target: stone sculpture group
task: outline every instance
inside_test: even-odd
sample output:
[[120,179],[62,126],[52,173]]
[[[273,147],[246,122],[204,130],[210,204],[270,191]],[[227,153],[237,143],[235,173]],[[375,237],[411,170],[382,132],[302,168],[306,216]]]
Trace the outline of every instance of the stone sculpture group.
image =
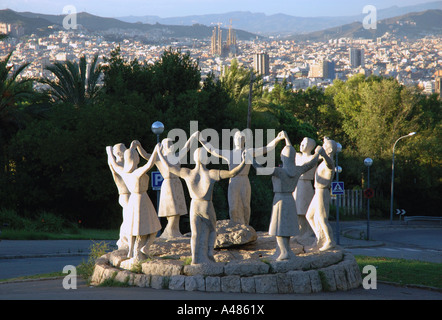
[[[106,147],[108,163],[118,190],[123,219],[120,230],[120,237],[117,243],[119,250],[127,249],[128,253],[127,258],[137,261],[145,260],[149,255],[149,250],[161,228],[159,217],[166,217],[168,223],[161,235],[162,239],[174,239],[182,237],[179,227],[180,216],[190,213],[191,245],[192,264],[197,265],[215,262],[213,253],[216,237],[216,215],[212,200],[213,189],[216,182],[222,179],[229,179],[228,197],[230,220],[231,224],[249,225],[250,215],[251,188],[248,176],[251,164],[257,169],[262,168],[254,158],[273,150],[279,142],[285,140],[285,145],[281,153],[282,167],[267,168],[265,172],[272,177],[274,198],[268,235],[276,237],[277,248],[276,261],[292,260],[296,254],[290,249],[290,240],[293,236],[300,244],[314,234],[315,242],[309,246],[304,247],[305,251],[325,251],[334,247],[328,220],[330,197],[330,187],[335,168],[333,159],[336,152],[336,142],[325,137],[322,147],[316,145],[315,140],[305,137],[300,144],[300,154],[295,151],[286,132],[281,131],[276,138],[263,148],[245,148],[245,133],[238,132],[234,137],[234,150],[218,150],[204,139],[199,132],[195,132],[177,154],[173,148],[173,140],[165,139],[156,145],[151,154],[147,153],[136,139],[127,149],[122,143]],[[158,213],[147,195],[149,180],[147,173],[153,166],[157,167],[164,179],[161,189]],[[194,168],[182,168],[179,161],[186,156],[194,140],[198,140],[202,147],[197,148],[193,155],[195,163]],[[229,170],[221,170],[207,169],[208,153],[227,161]],[[191,204],[188,212],[184,194],[181,178],[185,181],[191,198]],[[140,156],[147,160],[146,164],[139,167]],[[174,155],[178,163],[172,163],[170,155]],[[314,190],[312,183],[314,178]]]

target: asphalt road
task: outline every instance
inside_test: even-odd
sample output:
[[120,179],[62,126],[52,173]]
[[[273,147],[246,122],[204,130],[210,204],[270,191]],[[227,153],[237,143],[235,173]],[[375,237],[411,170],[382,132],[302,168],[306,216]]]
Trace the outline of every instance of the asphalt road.
[[[436,263],[442,263],[442,227],[437,224],[412,225],[408,226],[400,225],[394,227],[390,227],[388,222],[374,222],[370,232],[370,239],[377,241],[381,245],[377,246],[351,246],[346,249],[355,255],[362,255],[417,260]],[[349,236],[357,237],[362,233],[366,233],[366,223],[361,222],[356,224],[348,224],[344,230]]]
[[243,303],[247,301],[251,302],[268,301],[315,300],[426,300],[442,300],[442,293],[434,291],[415,288],[407,288],[379,283],[376,290],[367,290],[360,288],[349,291],[321,292],[312,294],[256,294],[234,293],[213,293],[193,291],[180,291],[133,287],[89,287],[82,281],[78,281],[76,289],[63,289],[63,279],[52,279],[54,280],[32,281],[0,284],[0,300],[147,300],[158,301],[162,300],[169,301],[177,300],[194,301],[208,300],[212,301],[229,300],[239,301]]

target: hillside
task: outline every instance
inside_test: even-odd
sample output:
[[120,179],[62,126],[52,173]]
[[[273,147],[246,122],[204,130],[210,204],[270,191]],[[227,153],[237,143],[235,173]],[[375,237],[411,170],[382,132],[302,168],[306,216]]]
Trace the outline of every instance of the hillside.
[[[18,14],[18,13],[8,9],[0,10],[0,22],[13,24],[17,24],[21,25],[24,29],[25,34],[33,34],[31,33],[39,34],[43,34],[49,32],[48,26],[53,25],[48,20],[41,17],[35,16],[25,16]],[[53,30],[50,31],[53,32]]]
[[[267,15],[263,13],[257,13],[246,11],[238,11],[216,14],[195,15],[164,18],[150,15],[144,16],[135,16],[117,17],[122,21],[135,23],[139,22],[153,24],[157,23],[169,25],[192,25],[196,23],[210,26],[220,23],[226,27],[231,24],[236,28],[250,32],[265,35],[292,35],[312,32],[340,26],[363,20],[365,16],[362,12],[361,7],[361,14],[351,16],[329,17],[299,17],[281,13],[277,14]],[[442,1],[434,1],[434,2],[402,7],[395,6],[377,11],[378,19],[385,19],[404,15],[410,13],[436,9],[441,11],[442,7]]]
[[[201,39],[211,37],[213,28],[211,27],[199,24],[188,26],[166,25],[162,24],[131,23],[112,18],[99,17],[85,12],[77,13],[77,24],[83,28],[90,32],[107,32],[107,33],[128,31],[145,35],[153,32],[159,38],[176,38],[187,37]],[[17,23],[24,26],[26,35],[34,33],[38,34],[52,32],[52,30],[47,27],[55,25],[57,28],[62,29],[63,21],[65,15],[51,15],[28,12],[17,12],[8,9],[4,10],[0,10],[0,22],[13,23]],[[243,40],[247,40],[256,38],[256,34],[240,30],[235,30],[238,39]],[[227,34],[226,30],[223,34]]]
[[377,29],[365,29],[361,22],[355,22],[341,26],[327,29],[306,34],[289,37],[290,40],[295,40],[304,41],[308,40],[313,41],[325,41],[338,38],[357,38],[374,39],[382,36],[387,32],[398,37],[405,37],[412,39],[428,35],[442,35],[442,10],[428,10],[423,12],[410,13],[397,17],[379,20],[377,24]]

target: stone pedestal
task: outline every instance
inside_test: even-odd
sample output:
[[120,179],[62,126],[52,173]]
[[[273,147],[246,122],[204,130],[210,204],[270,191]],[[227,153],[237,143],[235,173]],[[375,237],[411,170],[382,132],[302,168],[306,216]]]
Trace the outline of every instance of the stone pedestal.
[[350,290],[359,287],[362,282],[361,273],[354,257],[339,248],[324,252],[304,253],[298,244],[292,243],[292,250],[298,255],[293,259],[282,261],[276,261],[274,257],[275,253],[275,238],[258,231],[256,240],[243,246],[237,246],[227,249],[215,249],[215,263],[190,265],[190,239],[185,237],[174,240],[168,240],[156,239],[152,246],[153,256],[145,261],[133,263],[126,259],[124,250],[118,250],[108,253],[97,260],[91,281],[91,285],[98,285],[109,279],[134,286],[161,289],[216,292],[271,293],[287,294],[292,293],[313,293],[323,291]]

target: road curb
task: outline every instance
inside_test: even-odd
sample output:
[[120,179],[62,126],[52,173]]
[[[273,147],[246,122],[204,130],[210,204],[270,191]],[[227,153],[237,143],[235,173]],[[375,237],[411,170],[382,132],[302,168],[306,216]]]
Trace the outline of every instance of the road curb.
[[5,259],[19,259],[34,258],[38,258],[57,257],[62,257],[81,256],[87,256],[90,254],[88,253],[70,253],[52,254],[48,253],[50,254],[32,254],[16,255],[12,255],[0,256],[0,260]]
[[393,286],[405,288],[409,288],[422,289],[439,292],[442,293],[442,288],[432,287],[433,286],[428,286],[413,284],[407,284],[405,285],[393,282],[385,281],[378,280],[377,282]]
[[0,285],[5,284],[21,283],[28,282],[33,282],[51,280],[55,280],[62,279],[65,277],[63,276],[56,276],[54,277],[48,277],[24,279],[14,279],[14,278],[4,281],[0,281]]

